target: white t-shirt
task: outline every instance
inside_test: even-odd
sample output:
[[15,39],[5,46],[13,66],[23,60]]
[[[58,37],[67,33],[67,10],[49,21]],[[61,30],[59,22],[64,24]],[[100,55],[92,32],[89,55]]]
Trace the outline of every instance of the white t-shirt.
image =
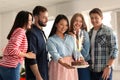
[[[92,62],[94,65],[94,52],[95,42],[95,38],[98,30],[93,30],[92,36],[91,39],[91,54]],[[93,68],[93,65],[92,66]]]

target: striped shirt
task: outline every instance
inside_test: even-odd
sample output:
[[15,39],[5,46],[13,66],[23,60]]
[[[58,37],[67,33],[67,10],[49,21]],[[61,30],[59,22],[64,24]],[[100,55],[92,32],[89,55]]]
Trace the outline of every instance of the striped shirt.
[[27,45],[27,40],[25,32],[25,30],[21,28],[17,28],[13,33],[11,36],[10,40],[9,40],[7,45],[3,53],[3,57],[1,61],[0,59],[0,66],[11,67],[15,67],[13,68],[17,67],[18,62],[19,63],[22,63],[23,61],[23,57],[20,57],[19,54],[21,52],[26,52],[27,51],[28,43]]

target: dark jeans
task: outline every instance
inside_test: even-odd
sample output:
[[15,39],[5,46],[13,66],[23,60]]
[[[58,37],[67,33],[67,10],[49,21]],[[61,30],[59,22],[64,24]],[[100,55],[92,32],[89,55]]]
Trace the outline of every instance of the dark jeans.
[[[95,72],[91,71],[91,80],[103,80],[102,77],[103,71],[101,72]],[[111,67],[111,72],[109,78],[106,80],[112,80],[112,75],[113,69]]]
[[78,68],[78,74],[79,80],[91,80],[90,71],[88,68]]

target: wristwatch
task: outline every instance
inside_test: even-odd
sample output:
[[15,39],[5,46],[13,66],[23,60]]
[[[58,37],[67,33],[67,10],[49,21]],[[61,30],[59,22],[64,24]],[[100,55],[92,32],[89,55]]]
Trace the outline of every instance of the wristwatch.
[[111,66],[110,65],[106,65],[107,68],[111,68]]

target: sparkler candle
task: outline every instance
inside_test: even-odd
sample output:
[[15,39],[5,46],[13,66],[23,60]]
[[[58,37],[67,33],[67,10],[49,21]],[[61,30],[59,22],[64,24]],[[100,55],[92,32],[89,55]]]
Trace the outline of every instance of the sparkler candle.
[[[84,34],[83,36],[83,31],[80,31],[77,35],[76,33],[75,42],[75,48],[76,52],[75,59],[76,61],[78,59],[77,55],[79,55],[80,51],[81,53],[83,40]],[[81,54],[80,53],[80,55],[81,55]]]
[[84,31],[80,31],[78,35],[77,33],[76,45],[77,43],[77,50],[80,52],[82,49],[83,37],[84,37],[83,32]]

